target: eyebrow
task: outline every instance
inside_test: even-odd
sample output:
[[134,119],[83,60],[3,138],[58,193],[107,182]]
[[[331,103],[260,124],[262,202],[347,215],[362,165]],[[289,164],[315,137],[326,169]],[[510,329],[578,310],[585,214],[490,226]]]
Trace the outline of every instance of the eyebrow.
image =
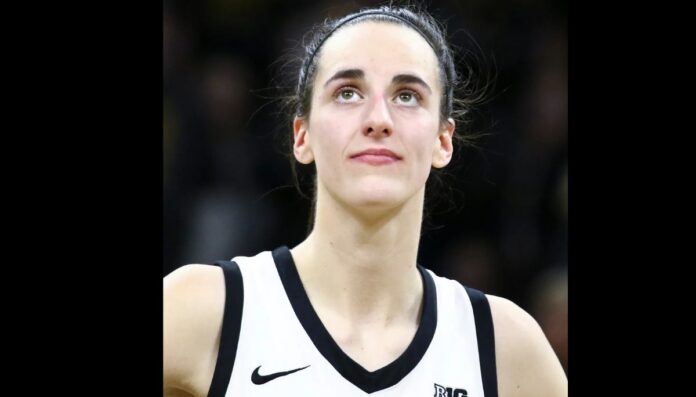
[[[360,69],[344,69],[337,72],[325,82],[324,87],[326,87],[332,81],[340,79],[364,79],[365,73]],[[418,84],[427,89],[429,93],[433,93],[430,87],[423,79],[411,74],[400,74],[393,77],[392,84],[402,84],[407,83]]]
[[414,75],[410,74],[400,74],[395,76],[392,80],[392,84],[398,84],[411,83],[420,85],[424,88],[428,90],[428,92],[432,94],[432,90],[426,82],[420,78]]
[[325,82],[324,87],[325,87],[331,82],[338,79],[364,79],[364,72],[360,69],[346,69],[344,70],[340,70]]

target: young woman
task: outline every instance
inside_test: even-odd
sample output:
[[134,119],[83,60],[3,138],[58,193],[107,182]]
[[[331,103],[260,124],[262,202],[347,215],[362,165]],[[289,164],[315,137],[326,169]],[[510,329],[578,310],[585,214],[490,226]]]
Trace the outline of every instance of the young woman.
[[426,183],[432,168],[443,168],[452,160],[456,108],[454,94],[457,78],[452,55],[442,30],[429,14],[395,6],[367,9],[318,26],[307,48],[297,82],[293,154],[299,163],[316,167],[314,226],[305,240],[294,248],[282,247],[250,257],[237,257],[218,266],[186,265],[164,278],[164,387],[166,396],[445,396],[454,397],[567,396],[567,377],[541,329],[532,317],[509,300],[484,294],[437,275],[417,264]]

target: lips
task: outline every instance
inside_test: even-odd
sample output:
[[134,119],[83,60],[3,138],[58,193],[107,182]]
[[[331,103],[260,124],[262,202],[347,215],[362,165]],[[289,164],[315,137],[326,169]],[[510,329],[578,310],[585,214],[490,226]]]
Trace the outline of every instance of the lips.
[[355,154],[349,157],[353,160],[373,165],[379,165],[390,164],[395,162],[401,160],[401,157],[396,154],[388,149],[380,148],[381,149],[375,148],[371,149],[368,149]]

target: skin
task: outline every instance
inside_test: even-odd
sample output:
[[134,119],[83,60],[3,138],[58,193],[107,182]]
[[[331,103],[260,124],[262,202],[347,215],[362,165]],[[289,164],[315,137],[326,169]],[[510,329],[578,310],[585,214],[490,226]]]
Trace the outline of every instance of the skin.
[[[343,28],[333,34],[322,47],[309,116],[294,120],[294,155],[303,164],[315,163],[317,171],[317,203],[314,229],[304,242],[291,249],[301,279],[313,306],[326,328],[345,353],[368,370],[372,371],[391,363],[405,350],[415,334],[419,322],[423,291],[416,265],[426,181],[432,167],[444,167],[451,161],[454,120],[441,120],[439,113],[442,89],[438,76],[438,65],[434,52],[420,34],[404,26],[381,22],[364,22]],[[206,396],[212,378],[218,347],[225,293],[222,269],[201,265],[186,265],[164,278],[164,383],[166,396]],[[567,380],[560,364],[539,326],[529,314],[508,300],[488,295],[494,323],[499,390],[499,396],[567,396]],[[372,165],[350,158],[355,154],[369,148],[386,148],[399,155],[399,160],[388,164]]]

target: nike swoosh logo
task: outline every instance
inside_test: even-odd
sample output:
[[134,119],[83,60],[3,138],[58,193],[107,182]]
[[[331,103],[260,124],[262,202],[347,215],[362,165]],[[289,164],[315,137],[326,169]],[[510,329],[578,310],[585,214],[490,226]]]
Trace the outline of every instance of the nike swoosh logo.
[[251,376],[251,379],[254,384],[259,385],[266,383],[279,377],[285,376],[304,369],[310,366],[309,364],[308,366],[287,371],[274,373],[275,374],[264,375],[260,375],[259,372],[260,366],[255,369]]

